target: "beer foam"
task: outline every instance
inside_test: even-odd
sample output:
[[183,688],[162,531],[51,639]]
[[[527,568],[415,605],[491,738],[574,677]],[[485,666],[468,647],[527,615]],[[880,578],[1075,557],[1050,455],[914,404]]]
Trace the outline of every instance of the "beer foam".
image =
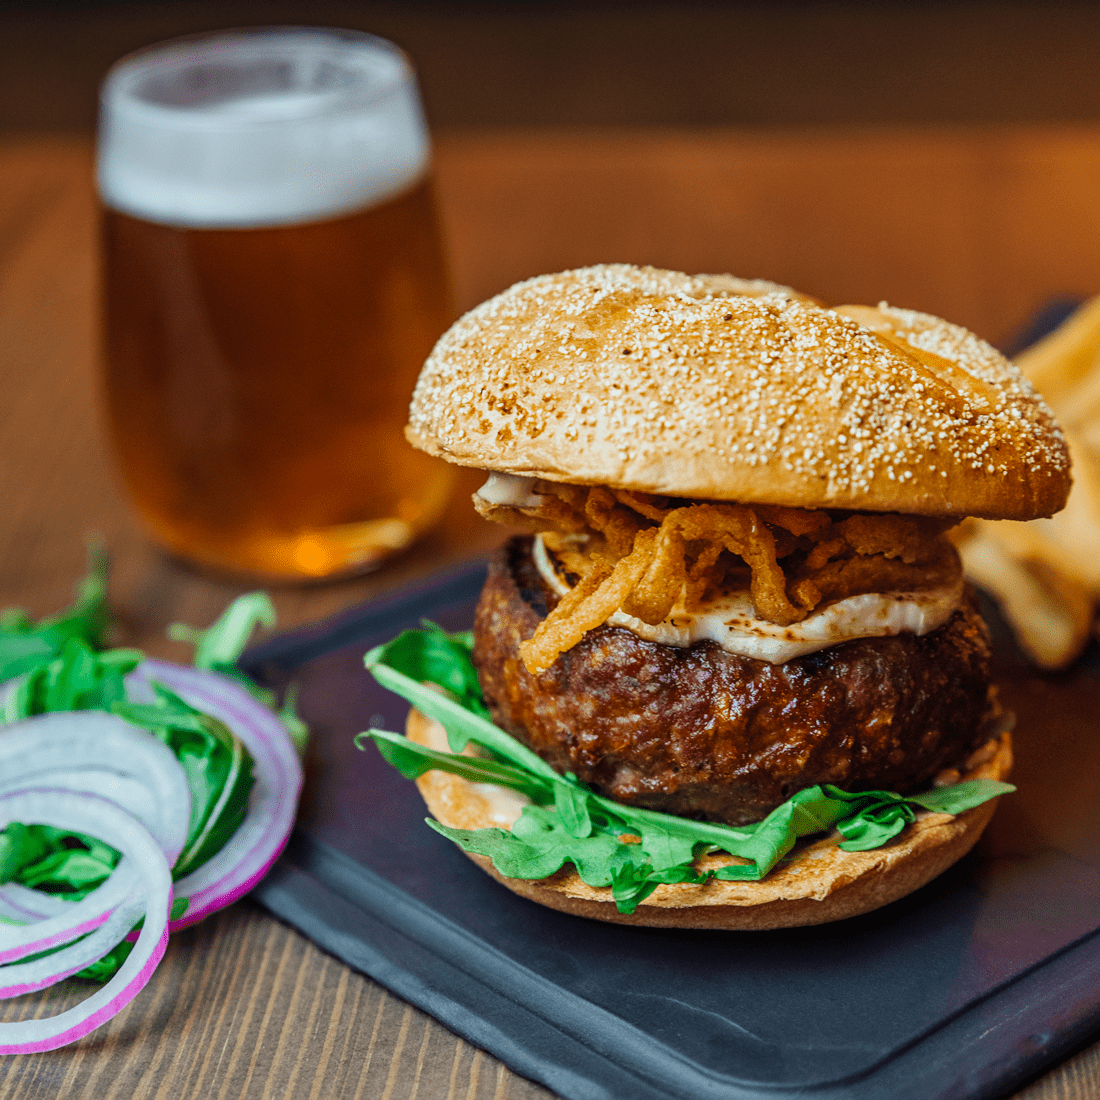
[[185,39],[137,53],[115,65],[102,87],[97,165],[98,192],[108,206],[148,221],[189,227],[258,227],[317,221],[378,204],[410,187],[427,172],[431,150],[414,74],[402,51],[380,38],[355,32],[291,29],[251,31]]

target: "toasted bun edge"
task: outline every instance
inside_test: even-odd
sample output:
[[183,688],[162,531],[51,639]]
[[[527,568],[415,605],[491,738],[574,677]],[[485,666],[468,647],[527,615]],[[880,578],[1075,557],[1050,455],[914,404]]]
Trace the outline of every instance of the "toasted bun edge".
[[[872,911],[920,888],[958,861],[974,846],[992,817],[997,799],[955,816],[922,812],[891,844],[866,852],[844,852],[837,846],[844,838],[836,834],[802,840],[785,860],[759,882],[724,882],[713,879],[703,885],[662,885],[630,914],[618,912],[609,889],[588,886],[570,866],[543,880],[521,880],[503,877],[487,858],[467,853],[474,862],[514,893],[551,908],[578,916],[630,925],[703,929],[758,930],[821,924]],[[475,785],[448,773],[432,771],[417,779],[417,785],[433,817],[449,827],[471,829],[504,825]],[[962,779],[988,778],[1004,781],[1012,767],[1012,735],[1001,733],[991,758],[962,775]],[[406,725],[411,740],[446,751],[446,735],[439,725],[412,708]]]

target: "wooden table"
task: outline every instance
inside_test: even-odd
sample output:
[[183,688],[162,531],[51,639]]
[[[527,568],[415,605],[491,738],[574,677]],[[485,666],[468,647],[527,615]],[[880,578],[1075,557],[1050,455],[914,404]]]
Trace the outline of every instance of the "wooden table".
[[[945,315],[996,341],[1052,294],[1100,291],[1100,129],[1042,128],[989,130],[820,132],[548,131],[448,133],[437,142],[439,183],[462,307],[468,307],[520,277],[594,262],[630,261],[697,271],[723,271],[786,282],[834,303],[887,301]],[[0,1097],[14,1098],[215,1098],[529,1100],[550,1095],[319,950],[247,901],[175,937],[147,989],[106,1027],[62,1052],[0,1059]],[[85,532],[101,531],[114,561],[110,595],[119,623],[118,640],[171,659],[186,655],[163,635],[169,622],[208,623],[243,586],[199,573],[150,546],[127,508],[103,442],[96,391],[96,255],[89,147],[81,141],[45,140],[0,146],[0,601],[42,615],[64,606],[82,569]],[[383,572],[343,583],[274,591],[282,628],[312,621],[488,547],[496,539],[459,494],[439,530]],[[1080,1100],[1100,1094],[1100,1043],[1019,1093],[1028,1100]],[[0,1019],[61,1010],[82,992],[68,982],[48,993],[5,1004]]]

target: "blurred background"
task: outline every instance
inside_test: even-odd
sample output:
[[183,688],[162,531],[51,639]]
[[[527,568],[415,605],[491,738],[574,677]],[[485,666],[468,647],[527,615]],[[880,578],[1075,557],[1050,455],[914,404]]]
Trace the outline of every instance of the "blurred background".
[[96,86],[109,64],[132,49],[167,37],[228,26],[291,23],[343,26],[375,32],[403,45],[417,64],[429,119],[437,127],[521,125],[785,125],[1047,121],[1100,119],[1100,4],[1028,0],[961,2],[714,0],[360,0],[152,0],[128,4],[79,0],[8,0],[0,5],[0,131],[92,131]]
[[[789,283],[832,302],[889,300],[947,316],[1002,344],[1044,297],[1100,287],[1100,259],[1080,256],[1075,270],[1063,271],[1060,258],[1100,230],[1100,209],[1076,134],[1100,117],[1100,4],[1033,0],[903,3],[896,0],[678,0],[186,0],[0,0],[0,139],[92,136],[98,83],[111,63],[134,48],[178,35],[234,26],[295,23],[362,28],[390,38],[412,55],[437,144],[440,193],[462,309],[535,272],[620,260],[697,271],[727,271]],[[1064,183],[1053,190],[1072,211],[1036,208],[1033,186],[1049,162]],[[1041,144],[1018,150],[1017,137],[1043,125]],[[547,224],[585,224],[583,235],[547,231]],[[806,192],[823,197],[816,208],[806,204]],[[884,178],[894,201],[880,202]]]

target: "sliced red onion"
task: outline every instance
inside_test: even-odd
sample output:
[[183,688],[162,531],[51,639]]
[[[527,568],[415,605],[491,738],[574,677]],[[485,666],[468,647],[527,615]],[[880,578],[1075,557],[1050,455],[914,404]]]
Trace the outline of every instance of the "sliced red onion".
[[143,917],[144,903],[132,894],[95,931],[50,954],[29,961],[0,966],[0,999],[6,999],[43,989],[73,975],[101,959],[128,935],[133,927]]
[[[13,962],[30,955],[67,943],[76,937],[85,935],[102,925],[132,890],[134,885],[134,873],[132,868],[119,866],[106,881],[80,901],[68,904],[65,910],[23,926],[6,925],[0,928],[0,964]],[[15,798],[15,793],[7,792],[0,796],[0,800]],[[59,796],[72,792],[53,792]]]
[[191,793],[185,775],[170,748],[148,732],[112,715],[97,711],[47,713],[0,727],[0,791],[39,785],[99,794],[117,803],[139,819],[157,839],[170,862],[174,863],[186,840],[191,809]]
[[[170,863],[175,862],[186,838],[190,817],[191,795],[186,779],[172,751],[150,733],[109,714],[92,711],[51,713],[26,719],[0,729],[0,791],[47,785],[55,789],[91,793],[106,797],[137,817],[157,839]],[[69,921],[74,903],[55,895],[10,883],[0,886],[0,915],[12,921],[35,922],[54,916]],[[98,916],[105,920],[109,907]]]
[[[165,950],[172,890],[169,866],[183,851],[190,815],[190,794],[182,768],[170,750],[151,734],[101,712],[68,712],[37,716],[0,729],[0,826],[15,821],[46,824],[92,835],[119,849],[124,856],[106,882],[78,903],[10,883],[0,889],[0,997],[10,997],[46,987],[88,966],[126,937],[137,944],[112,980],[81,1004],[52,1019],[0,1024],[0,1054],[51,1050],[83,1036],[116,1013],[143,987]],[[176,894],[190,900],[185,916],[171,926],[182,929],[243,895],[263,876],[285,846],[293,822],[302,781],[301,765],[285,725],[237,683],[216,673],[146,660],[126,681],[135,701],[153,701],[149,682],[160,682],[200,710],[226,723],[253,757],[255,780],[244,821],[221,852],[177,884]],[[51,954],[25,962],[14,961],[63,944]],[[0,685],[0,701],[11,691],[10,685]],[[129,931],[140,918],[140,934]]]
[[[117,934],[120,938],[138,914],[144,913],[141,931],[134,949],[110,981],[78,1005],[52,1018],[0,1023],[0,1054],[37,1052],[55,1049],[89,1033],[116,1013],[140,991],[162,957],[167,941],[172,889],[170,868],[157,842],[134,817],[101,797],[51,789],[0,793],[0,823],[15,821],[44,824],[93,835],[123,852],[123,859],[101,891],[117,880],[140,880],[140,890],[122,903],[110,921],[111,935],[103,934],[103,942]],[[79,952],[68,949],[23,966],[0,968],[0,980],[11,995],[48,985],[50,967],[55,981],[73,972]],[[6,947],[11,937],[20,937],[25,929],[0,928],[0,944]],[[76,921],[67,933],[70,940],[81,933]],[[72,906],[74,914],[82,903]]]
[[[175,896],[189,899],[185,914],[170,926],[173,931],[193,924],[244,895],[261,879],[287,843],[302,783],[301,764],[284,723],[233,680],[213,672],[147,660],[126,680],[130,695],[138,703],[156,700],[148,682],[161,682],[196,708],[226,723],[253,756],[255,783],[250,794],[247,816],[228,843],[206,863],[176,883]],[[164,767],[177,778],[183,775],[169,749],[150,735],[102,712],[73,712],[40,716],[17,723],[0,733],[0,789],[9,785],[3,751],[4,737],[31,723],[68,724],[74,718],[106,733],[109,725],[114,723],[145,741],[153,742],[171,758],[172,768]],[[13,884],[0,886],[0,917],[16,920],[38,919],[65,913],[71,904],[60,898]],[[141,816],[139,801],[125,797],[126,784],[122,781],[112,794],[124,807]],[[99,776],[80,787],[113,797]],[[179,853],[175,839],[166,847],[173,863]],[[90,769],[99,770],[104,764],[88,761]],[[53,760],[65,759],[59,754],[51,754]],[[177,800],[162,795],[164,803]],[[86,750],[94,756],[94,744]],[[217,806],[209,819],[215,821]]]
[[[176,845],[179,827],[174,827],[172,839],[166,840],[157,827],[166,807],[156,807],[152,793],[140,780],[114,772],[88,769],[51,771],[27,777],[25,785],[33,783],[49,784],[52,788],[93,794],[105,798],[131,813],[148,828],[161,845],[170,863],[174,864],[177,857]],[[0,917],[25,923],[72,911],[72,902],[61,896],[10,882],[0,886]],[[10,784],[0,778],[0,788],[20,789],[14,784]],[[185,814],[189,816],[190,791]],[[186,832],[187,820],[185,816],[182,830]]]
[[147,659],[128,677],[127,686],[133,686],[135,698],[149,692],[148,681],[160,682],[198,709],[226,723],[253,756],[255,783],[251,791],[246,818],[224,847],[203,865],[176,883],[176,896],[189,898],[189,906],[181,918],[170,925],[173,931],[188,926],[246,894],[260,880],[284,848],[292,827],[302,783],[301,763],[284,723],[236,682],[217,673]]
[[[0,920],[7,923],[11,922],[23,924],[42,919],[53,914],[53,906],[43,906],[40,899],[48,896],[41,892],[30,890],[21,886],[15,891],[16,884],[10,883],[0,889]],[[24,892],[32,896],[28,897],[21,896]]]

